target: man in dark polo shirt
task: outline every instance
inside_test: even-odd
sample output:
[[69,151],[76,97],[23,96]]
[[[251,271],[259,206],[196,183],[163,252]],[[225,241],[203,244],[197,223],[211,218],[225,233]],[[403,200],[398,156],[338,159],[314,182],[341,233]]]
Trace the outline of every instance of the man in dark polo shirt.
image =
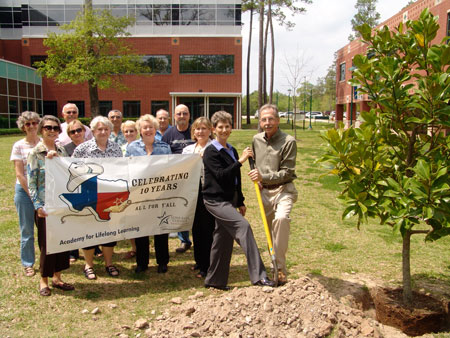
[[[162,141],[170,145],[171,150],[173,154],[181,154],[184,147],[185,147],[196,142],[191,139],[190,120],[190,115],[188,107],[182,104],[175,107],[175,113],[174,118],[175,122],[175,126],[167,130],[162,137]],[[189,231],[178,232],[178,236],[181,241],[180,247],[176,249],[176,252],[183,253],[189,249],[192,245],[192,243],[189,239]]]
[[273,242],[276,259],[278,267],[278,275],[279,285],[287,283],[286,254],[288,247],[291,220],[289,216],[292,209],[293,205],[297,200],[298,194],[293,181],[296,177],[295,171],[297,148],[295,139],[291,136],[283,132],[279,128],[280,119],[276,105],[266,104],[259,109],[260,115],[259,123],[263,131],[254,136],[252,143],[256,169],[250,171],[249,175],[252,180],[258,182],[261,190],[261,194],[268,223],[273,235]]

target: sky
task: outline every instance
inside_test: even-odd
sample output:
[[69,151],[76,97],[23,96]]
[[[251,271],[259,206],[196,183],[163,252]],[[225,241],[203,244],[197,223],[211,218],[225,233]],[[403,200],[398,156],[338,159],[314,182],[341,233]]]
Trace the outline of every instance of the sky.
[[[295,22],[295,27],[290,31],[274,22],[275,42],[275,73],[274,90],[287,94],[288,84],[286,79],[289,73],[286,64],[294,62],[297,54],[305,61],[305,73],[301,76],[307,76],[310,82],[315,83],[317,78],[325,76],[329,67],[333,61],[334,53],[348,43],[348,36],[352,33],[351,20],[356,13],[355,5],[357,0],[313,0],[312,4],[308,5],[300,4],[307,8],[307,13],[290,17],[290,21]],[[250,92],[257,90],[258,72],[258,18],[255,14],[253,25],[250,76]],[[381,14],[380,23],[388,19],[400,11],[407,4],[409,0],[377,0],[377,11]],[[243,93],[245,94],[247,86],[246,82],[246,71],[249,25],[250,18],[248,13],[244,13],[242,34],[243,38]],[[270,65],[270,56],[267,61]]]

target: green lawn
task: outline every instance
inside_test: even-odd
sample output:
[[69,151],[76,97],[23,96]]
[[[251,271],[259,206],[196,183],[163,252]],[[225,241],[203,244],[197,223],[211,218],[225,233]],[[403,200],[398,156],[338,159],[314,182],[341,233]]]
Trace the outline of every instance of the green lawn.
[[[91,334],[95,336],[112,336],[121,331],[120,325],[131,325],[140,317],[155,318],[168,306],[168,300],[177,296],[185,298],[199,290],[210,293],[202,287],[202,281],[196,278],[190,269],[193,262],[192,251],[182,255],[174,253],[179,240],[170,239],[171,260],[168,273],[164,275],[157,274],[153,254],[151,258],[151,269],[139,278],[135,277],[133,271],[134,261],[122,259],[129,248],[127,242],[121,242],[116,249],[115,261],[121,272],[120,278],[114,279],[107,277],[102,260],[96,260],[97,281],[87,281],[82,274],[83,260],[78,261],[63,274],[66,281],[75,283],[76,291],[69,293],[54,291],[51,297],[45,298],[38,295],[39,275],[27,279],[23,274],[19,257],[19,232],[13,198],[14,175],[13,166],[9,159],[12,145],[20,136],[0,137],[0,235],[0,260],[2,264],[0,271],[0,330],[2,336],[66,336],[77,337]],[[391,285],[399,285],[401,280],[401,239],[386,226],[381,226],[375,221],[356,230],[356,219],[341,220],[342,209],[336,199],[339,189],[336,177],[323,176],[328,170],[316,163],[325,146],[319,136],[320,129],[332,126],[316,122],[312,130],[298,130],[297,186],[299,193],[299,199],[292,212],[291,237],[288,255],[288,266],[291,278],[306,274],[323,275],[322,280],[339,281],[349,274],[362,275],[381,280]],[[416,288],[426,285],[450,285],[450,237],[445,238],[435,243],[424,243],[423,237],[417,236],[412,239],[412,273]],[[246,175],[248,164],[242,167],[244,192],[248,209],[248,219],[252,225],[266,266],[270,261],[253,185]],[[241,287],[249,286],[245,257],[236,245],[231,268],[230,285]],[[251,143],[255,130],[233,131],[230,141],[240,151]],[[91,310],[99,306],[100,312],[96,315],[82,313],[83,309]],[[116,308],[109,306],[116,303]]]

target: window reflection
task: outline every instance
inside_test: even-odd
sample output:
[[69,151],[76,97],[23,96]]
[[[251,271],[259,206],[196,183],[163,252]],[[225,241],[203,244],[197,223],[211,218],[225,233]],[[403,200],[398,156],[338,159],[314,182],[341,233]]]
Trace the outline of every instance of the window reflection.
[[234,74],[234,55],[180,55],[180,73],[189,74],[204,74],[208,73],[221,74]]

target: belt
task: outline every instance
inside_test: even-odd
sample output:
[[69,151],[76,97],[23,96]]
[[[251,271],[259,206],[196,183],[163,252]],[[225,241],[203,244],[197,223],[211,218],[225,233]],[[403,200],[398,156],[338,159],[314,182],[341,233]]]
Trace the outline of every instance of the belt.
[[268,189],[270,190],[275,189],[287,183],[286,181],[286,183],[276,184],[271,185],[263,184],[262,183],[263,188]]

